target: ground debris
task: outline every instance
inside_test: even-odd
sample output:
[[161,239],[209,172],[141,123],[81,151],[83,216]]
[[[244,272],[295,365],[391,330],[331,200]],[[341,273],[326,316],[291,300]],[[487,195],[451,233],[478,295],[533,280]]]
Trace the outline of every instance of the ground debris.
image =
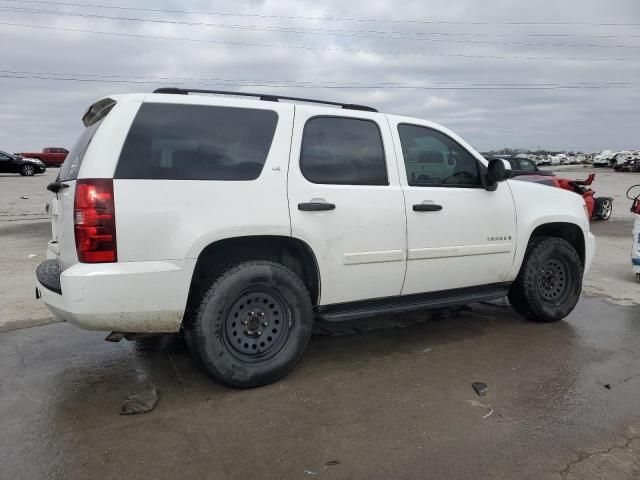
[[485,383],[481,382],[476,382],[472,383],[472,386],[476,392],[479,396],[485,396],[488,389],[488,387]]
[[129,415],[142,413],[146,413],[154,409],[159,399],[158,393],[155,387],[152,384],[150,388],[140,393],[129,395],[122,405],[120,415]]
[[325,463],[325,465],[330,466],[332,466],[340,464],[340,460],[335,459],[337,460],[332,460]]

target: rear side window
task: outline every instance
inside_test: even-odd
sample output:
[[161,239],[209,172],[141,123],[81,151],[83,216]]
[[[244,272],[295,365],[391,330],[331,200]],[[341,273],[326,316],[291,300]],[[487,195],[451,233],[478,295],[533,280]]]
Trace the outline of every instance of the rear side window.
[[146,103],[141,106],[128,134],[116,169],[115,178],[126,179],[222,180],[237,181],[256,179],[260,175],[268,155],[274,135],[278,118],[276,112],[267,110],[213,106]]
[[69,153],[66,158],[60,169],[58,177],[59,181],[69,181],[77,179],[77,176],[85,154],[92,139],[102,122],[100,121],[86,128]]
[[305,178],[313,183],[322,184],[378,185],[388,185],[385,157],[380,131],[376,123],[370,120],[336,117],[314,117],[306,123],[303,134],[300,162],[301,171]]

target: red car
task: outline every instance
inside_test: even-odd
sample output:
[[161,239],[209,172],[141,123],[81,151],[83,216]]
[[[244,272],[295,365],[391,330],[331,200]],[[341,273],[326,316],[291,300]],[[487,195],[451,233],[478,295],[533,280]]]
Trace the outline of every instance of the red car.
[[590,174],[586,180],[572,180],[555,176],[530,175],[514,172],[516,180],[528,181],[557,187],[572,191],[583,196],[585,203],[587,207],[590,220],[607,220],[611,217],[613,197],[594,197],[595,191],[587,187],[591,185],[595,177],[594,173]]
[[44,148],[42,152],[36,152],[20,153],[21,156],[25,158],[33,158],[41,160],[46,166],[59,166],[63,163],[66,158],[67,154],[69,153],[67,149],[63,148],[55,147],[48,147]]

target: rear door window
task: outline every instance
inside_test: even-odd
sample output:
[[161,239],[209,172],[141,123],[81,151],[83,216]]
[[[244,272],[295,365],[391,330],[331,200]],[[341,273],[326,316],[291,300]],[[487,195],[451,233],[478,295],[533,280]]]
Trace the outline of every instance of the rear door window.
[[365,185],[388,185],[386,163],[380,130],[377,124],[370,120],[329,116],[310,118],[304,127],[300,163],[301,172],[307,180],[313,183],[322,184]]
[[124,144],[114,178],[127,179],[223,180],[232,181],[254,180],[259,177],[267,158],[273,140],[278,118],[277,113],[270,110],[213,106],[174,104],[146,103],[141,106]]

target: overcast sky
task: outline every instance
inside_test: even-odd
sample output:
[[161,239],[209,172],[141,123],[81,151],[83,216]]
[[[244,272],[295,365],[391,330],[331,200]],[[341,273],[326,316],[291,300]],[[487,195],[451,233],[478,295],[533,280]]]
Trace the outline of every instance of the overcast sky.
[[604,148],[640,148],[640,1],[636,0],[485,0],[407,0],[400,2],[376,0],[178,1],[68,0],[28,2],[0,0],[0,149],[15,152],[38,150],[45,146],[71,146],[83,128],[80,119],[86,107],[100,97],[114,93],[150,91],[157,87],[172,85],[273,92],[371,105],[383,111],[425,118],[448,126],[480,150],[508,147],[563,149],[598,151]]

